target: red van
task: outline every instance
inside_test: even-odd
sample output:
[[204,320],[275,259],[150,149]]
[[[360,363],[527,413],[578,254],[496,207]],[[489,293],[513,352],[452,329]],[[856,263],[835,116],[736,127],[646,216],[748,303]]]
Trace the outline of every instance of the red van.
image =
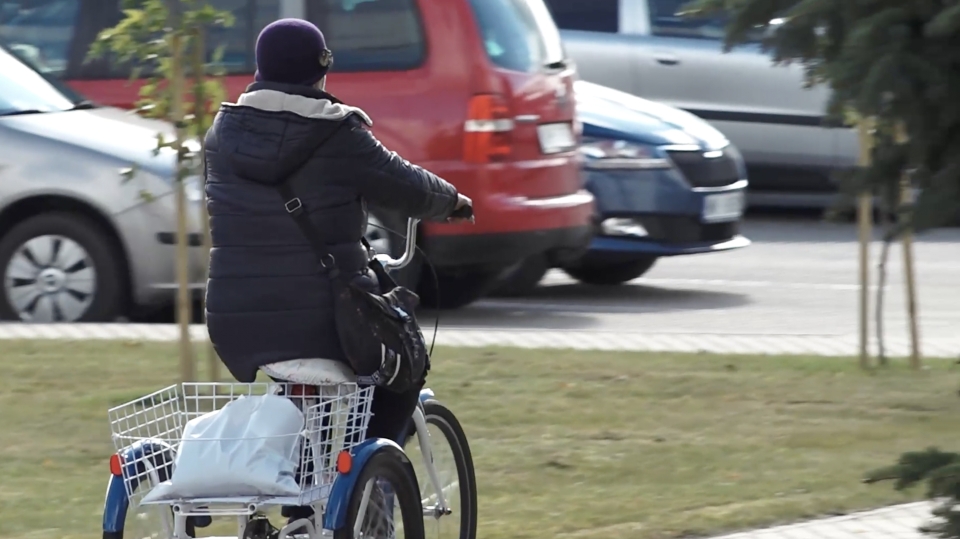
[[[419,242],[438,273],[440,296],[436,297],[433,280],[424,264],[402,277],[409,285],[418,278],[425,303],[450,307],[462,306],[480,297],[506,269],[535,253],[545,253],[558,262],[580,255],[590,242],[593,196],[583,188],[575,152],[579,140],[572,84],[576,72],[564,55],[557,29],[542,0],[211,0],[214,7],[231,11],[237,20],[231,28],[213,30],[208,37],[211,47],[224,46],[222,61],[230,99],[236,98],[253,78],[255,38],[263,26],[280,17],[300,17],[314,22],[324,31],[336,60],[326,88],[342,99],[365,110],[373,117],[375,134],[391,149],[449,180],[475,201],[476,225],[424,224]],[[125,73],[104,62],[84,63],[85,52],[98,31],[118,21],[117,0],[2,0],[0,12],[0,42],[32,54],[39,68],[66,79],[74,89],[98,103],[129,108],[137,98],[137,85],[125,82]],[[373,209],[373,218],[393,230],[403,231],[403,221]],[[387,249],[402,249],[402,238],[386,235]]]

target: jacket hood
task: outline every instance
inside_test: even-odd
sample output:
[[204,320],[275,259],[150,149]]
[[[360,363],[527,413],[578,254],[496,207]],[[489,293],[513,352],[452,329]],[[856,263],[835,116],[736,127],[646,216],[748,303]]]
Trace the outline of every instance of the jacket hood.
[[275,85],[268,83],[255,83],[234,103],[222,104],[220,115],[214,127],[220,148],[237,175],[245,179],[264,184],[275,185],[281,182],[312,157],[318,147],[348,121],[372,126],[372,121],[363,110],[344,104],[330,94],[310,88],[277,88],[284,85]]
[[696,145],[705,150],[719,149],[727,145],[728,141],[724,135],[705,121],[688,112],[613,89],[584,81],[579,80],[574,83],[578,118],[583,124],[585,137],[590,137],[625,140],[655,145]]

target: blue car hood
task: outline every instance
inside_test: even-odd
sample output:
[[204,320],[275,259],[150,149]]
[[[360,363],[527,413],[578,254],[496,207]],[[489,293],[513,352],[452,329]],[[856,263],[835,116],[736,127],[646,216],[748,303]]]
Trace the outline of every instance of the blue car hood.
[[728,144],[726,137],[706,122],[694,115],[679,109],[637,97],[630,94],[581,80],[574,82],[578,119],[583,125],[584,137],[624,140],[654,145],[696,145],[705,150],[720,149]]

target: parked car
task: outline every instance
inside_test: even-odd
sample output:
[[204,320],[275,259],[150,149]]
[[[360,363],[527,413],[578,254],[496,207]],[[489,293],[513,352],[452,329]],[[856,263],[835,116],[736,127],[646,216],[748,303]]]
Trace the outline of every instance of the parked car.
[[[235,26],[210,33],[211,48],[223,45],[227,90],[234,99],[253,78],[255,37],[263,26],[281,16],[302,16],[324,29],[336,61],[327,86],[341,98],[368,111],[374,120],[374,132],[388,147],[448,179],[475,201],[476,225],[425,224],[419,243],[439,275],[439,296],[424,264],[412,264],[400,278],[406,285],[418,284],[424,303],[453,308],[471,302],[487,291],[504,271],[532,252],[562,259],[578,256],[590,243],[593,196],[581,186],[577,158],[572,85],[575,73],[564,55],[557,30],[542,0],[345,0],[316,2],[285,0],[271,2],[213,0],[214,7],[250,14],[237,17]],[[7,7],[16,2],[3,1],[0,41],[35,47],[46,63],[42,71],[65,79],[74,90],[100,104],[130,108],[137,99],[138,84],[127,84],[125,71],[105,62],[84,63],[86,49],[98,31],[118,19],[117,3],[104,0],[37,0],[17,9]],[[396,252],[402,249],[403,235],[371,231],[381,248]],[[395,231],[404,231],[403,220],[373,208],[373,221]]]
[[856,164],[859,141],[852,129],[827,127],[823,122],[829,91],[824,85],[805,89],[801,65],[775,66],[756,41],[722,52],[725,20],[721,17],[681,18],[679,11],[689,0],[546,0],[560,31],[566,49],[575,62],[583,79],[689,111],[710,122],[739,148],[748,166],[751,187],[750,204],[805,206],[824,206],[833,199],[836,187],[829,172]]
[[[617,285],[639,277],[649,270],[660,257],[727,251],[748,246],[751,242],[739,233],[748,183],[745,165],[736,147],[721,133],[701,119],[684,111],[585,81],[577,81],[574,86],[577,105],[577,117],[583,128],[582,161],[585,185],[597,199],[596,234],[588,252],[578,260],[560,265],[568,274],[585,283],[599,285]],[[540,281],[552,261],[535,254],[509,275],[497,291],[502,294],[515,295],[526,293]]]
[[[155,153],[157,132],[172,132],[167,124],[138,117],[120,109],[93,106],[18,60],[6,49],[0,48],[0,278],[0,319],[44,322],[112,319],[135,306],[147,306],[170,300],[175,289],[173,236],[175,213],[171,185],[175,162],[172,152]],[[198,238],[201,195],[195,178],[189,181],[190,231]],[[194,251],[191,260],[194,279],[202,278],[202,258]],[[152,200],[147,204],[143,195],[148,192]],[[135,168],[130,181],[123,180]]]

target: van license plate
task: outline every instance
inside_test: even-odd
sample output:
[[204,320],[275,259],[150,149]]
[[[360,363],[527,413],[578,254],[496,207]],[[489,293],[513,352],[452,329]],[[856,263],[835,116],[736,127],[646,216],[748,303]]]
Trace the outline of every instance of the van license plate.
[[576,145],[576,141],[573,134],[572,125],[569,123],[551,123],[537,126],[538,136],[541,148],[543,154],[554,154],[573,149]]
[[702,222],[712,222],[731,221],[739,219],[742,215],[744,207],[744,195],[742,191],[736,191],[738,192],[713,194],[705,196],[702,217]]

